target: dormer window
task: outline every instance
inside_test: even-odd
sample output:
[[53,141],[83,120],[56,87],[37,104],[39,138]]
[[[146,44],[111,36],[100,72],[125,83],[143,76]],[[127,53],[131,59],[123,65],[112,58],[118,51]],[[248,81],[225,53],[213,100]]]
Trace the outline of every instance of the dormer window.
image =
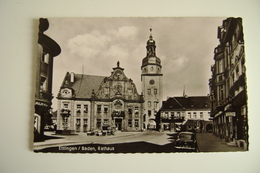
[[63,93],[67,95],[68,94],[70,94],[70,91],[68,90],[64,90]]
[[72,95],[72,91],[69,89],[65,88],[60,91],[62,97],[71,97]]

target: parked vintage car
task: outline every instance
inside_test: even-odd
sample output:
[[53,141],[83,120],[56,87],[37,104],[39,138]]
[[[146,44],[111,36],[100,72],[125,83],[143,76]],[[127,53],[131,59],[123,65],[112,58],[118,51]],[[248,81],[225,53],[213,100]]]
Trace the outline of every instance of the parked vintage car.
[[176,151],[186,151],[197,152],[198,150],[198,148],[196,138],[196,134],[192,132],[180,132],[177,139],[176,139],[175,143],[175,147]]

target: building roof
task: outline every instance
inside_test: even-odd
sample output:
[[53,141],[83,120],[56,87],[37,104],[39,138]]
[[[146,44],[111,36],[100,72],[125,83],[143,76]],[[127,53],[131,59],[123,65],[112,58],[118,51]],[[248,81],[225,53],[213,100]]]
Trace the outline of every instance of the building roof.
[[170,97],[165,101],[163,103],[161,110],[187,110],[204,109],[209,109],[210,107],[209,100],[208,96],[193,96],[187,97],[187,96],[185,97]]
[[39,20],[39,28],[38,39],[38,43],[43,47],[45,51],[54,57],[59,55],[61,53],[61,49],[59,45],[52,39],[43,33],[45,31],[49,28],[49,23],[47,19],[41,18]]
[[74,74],[74,80],[75,81],[71,82],[71,74],[67,72],[66,74],[62,85],[61,88],[69,88],[73,89],[75,97],[78,98],[91,98],[92,92],[93,90],[96,91],[98,90],[102,81],[104,80],[105,76],[86,75],[84,74]]

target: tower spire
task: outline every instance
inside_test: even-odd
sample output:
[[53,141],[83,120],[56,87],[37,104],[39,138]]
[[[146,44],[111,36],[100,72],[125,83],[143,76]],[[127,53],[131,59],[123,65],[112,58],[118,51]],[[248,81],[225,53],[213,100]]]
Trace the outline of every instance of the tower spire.
[[152,40],[153,39],[152,32],[152,27],[150,27],[150,34],[149,39]]

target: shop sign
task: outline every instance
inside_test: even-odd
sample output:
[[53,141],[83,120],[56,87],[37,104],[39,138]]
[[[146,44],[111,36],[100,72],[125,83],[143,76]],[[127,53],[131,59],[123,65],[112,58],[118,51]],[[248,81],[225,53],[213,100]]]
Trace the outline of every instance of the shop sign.
[[35,105],[47,107],[49,107],[49,105],[45,103],[37,101],[36,100]]
[[226,117],[235,117],[236,113],[235,115],[235,112],[226,112],[225,115],[226,113]]

